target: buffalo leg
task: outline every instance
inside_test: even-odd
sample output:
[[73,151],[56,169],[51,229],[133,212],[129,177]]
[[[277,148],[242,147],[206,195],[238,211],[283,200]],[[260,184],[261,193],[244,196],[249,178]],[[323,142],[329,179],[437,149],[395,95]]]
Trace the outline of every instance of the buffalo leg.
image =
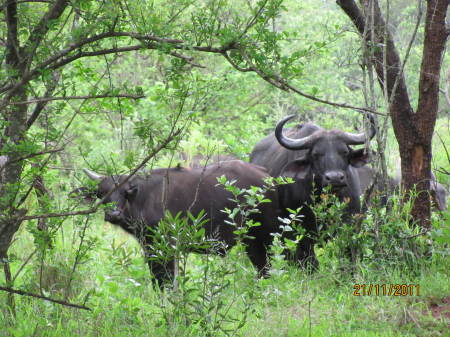
[[299,241],[297,247],[295,257],[295,261],[300,267],[309,270],[307,271],[312,271],[317,270],[319,264],[316,256],[314,251],[314,247],[315,241],[308,237],[304,237],[303,239]]
[[150,260],[149,259],[148,264],[149,268],[154,277],[154,282],[157,283],[160,288],[163,288],[164,284],[169,282],[173,280],[174,274],[174,262],[173,260],[162,263]]
[[263,243],[252,240],[246,243],[246,250],[247,254],[251,261],[253,265],[257,268],[259,277],[268,277],[269,265],[267,257],[267,251],[265,246]]

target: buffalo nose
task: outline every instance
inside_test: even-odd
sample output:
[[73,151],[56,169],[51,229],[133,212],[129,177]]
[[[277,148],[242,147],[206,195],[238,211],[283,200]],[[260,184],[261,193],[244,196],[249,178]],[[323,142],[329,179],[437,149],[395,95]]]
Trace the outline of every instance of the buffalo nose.
[[121,215],[121,211],[119,210],[111,210],[113,211],[105,212],[105,221],[110,221],[108,222],[114,221],[118,219],[120,219]]
[[344,185],[345,183],[345,176],[343,172],[339,171],[329,171],[324,174],[324,180],[326,184],[337,185]]

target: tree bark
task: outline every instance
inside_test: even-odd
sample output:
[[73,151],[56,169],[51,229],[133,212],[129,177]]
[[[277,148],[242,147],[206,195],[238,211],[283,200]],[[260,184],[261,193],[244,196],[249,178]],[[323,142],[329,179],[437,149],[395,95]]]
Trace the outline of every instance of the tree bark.
[[[441,65],[441,60],[448,34],[445,25],[445,21],[448,5],[448,0],[427,0],[427,12],[425,22],[425,35],[419,87],[419,104],[416,112],[412,109],[400,58],[391,34],[387,28],[377,0],[361,0],[362,5],[367,8],[373,5],[373,10],[362,11],[354,0],[337,0],[337,3],[352,21],[369,48],[374,48],[372,61],[375,67],[380,86],[388,92],[389,110],[395,134],[399,147],[401,161],[402,185],[407,192],[405,196],[406,200],[414,197],[411,215],[424,228],[430,228],[430,199],[429,195],[431,174],[432,138],[438,110],[439,80]],[[364,28],[369,19],[374,21],[374,42],[369,34],[364,34]],[[386,58],[386,65],[383,61],[383,47],[385,48]]]
[[[418,131],[420,138],[420,143],[411,144],[408,155],[413,158],[410,164],[402,158],[402,170],[411,169],[411,175],[406,175],[402,180],[406,188],[411,187],[416,181],[421,182],[425,180],[427,188],[429,190],[431,175],[432,137],[437,116],[439,100],[439,87],[442,58],[448,36],[448,31],[446,28],[446,17],[449,4],[449,0],[429,0],[427,3],[427,10],[425,22],[425,29],[424,44],[419,83],[419,97],[417,111],[413,118],[414,123],[418,126]],[[413,208],[412,215],[420,220],[429,215],[429,210],[425,209],[425,199],[428,207],[429,201],[428,195],[421,193]],[[419,184],[418,191],[423,190]]]
[[[5,258],[13,236],[20,226],[20,222],[13,220],[16,216],[17,211],[14,207],[14,203],[19,187],[19,182],[22,171],[22,161],[18,160],[20,157],[20,153],[15,147],[23,141],[26,126],[27,108],[27,104],[18,104],[7,107],[6,112],[7,124],[3,136],[0,140],[0,149],[8,146],[7,155],[4,157],[8,163],[4,163],[3,171],[0,177],[0,194],[2,197],[0,200],[0,259]],[[20,51],[18,36],[17,5],[16,1],[10,1],[6,6],[6,11],[5,15],[7,24],[8,32],[6,46],[6,65],[11,72],[16,75],[11,79],[16,82],[24,72],[25,66]],[[11,100],[20,102],[27,99],[26,87],[24,86],[17,89],[11,96]]]

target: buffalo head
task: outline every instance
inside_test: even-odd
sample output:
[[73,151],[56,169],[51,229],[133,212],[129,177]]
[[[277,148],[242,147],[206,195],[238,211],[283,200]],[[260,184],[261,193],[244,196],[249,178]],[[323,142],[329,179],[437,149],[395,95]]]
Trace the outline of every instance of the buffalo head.
[[130,209],[130,205],[134,200],[138,191],[138,187],[133,183],[131,179],[126,181],[127,176],[103,176],[87,169],[82,169],[88,177],[98,182],[96,194],[97,198],[102,200],[102,204],[111,204],[111,207],[105,209],[105,220],[113,224],[118,225],[124,228],[128,227],[129,222],[131,218]]
[[[317,183],[321,186],[331,185],[333,190],[339,190],[349,185],[349,180],[353,174],[350,169],[351,166],[355,167],[359,167],[367,163],[368,157],[363,149],[353,150],[350,145],[364,144],[367,136],[363,133],[354,134],[338,130],[326,130],[316,126],[312,133],[301,138],[292,139],[282,133],[284,124],[295,116],[291,115],[278,122],[275,131],[275,136],[281,146],[291,150],[303,150],[295,160],[286,164],[282,171],[282,175],[302,179],[312,175]],[[370,140],[375,134],[374,124],[371,116],[371,129],[368,136]]]

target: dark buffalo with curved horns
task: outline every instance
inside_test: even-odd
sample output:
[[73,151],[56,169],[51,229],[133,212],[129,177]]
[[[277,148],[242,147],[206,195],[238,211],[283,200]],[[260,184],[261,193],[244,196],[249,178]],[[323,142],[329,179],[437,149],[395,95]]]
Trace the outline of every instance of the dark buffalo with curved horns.
[[371,126],[367,136],[363,132],[355,134],[338,130],[326,130],[312,123],[300,124],[283,132],[284,125],[295,116],[291,115],[279,121],[274,132],[262,139],[254,148],[250,156],[250,162],[267,168],[270,175],[274,177],[281,176],[293,178],[294,183],[279,186],[278,191],[280,207],[284,214],[286,208],[295,209],[302,207],[301,212],[303,219],[302,225],[307,232],[298,244],[294,258],[300,265],[317,267],[318,263],[314,251],[318,226],[314,214],[308,206],[314,199],[314,195],[319,196],[325,186],[330,185],[332,190],[340,199],[349,201],[345,212],[347,216],[359,212],[360,208],[359,198],[361,191],[358,174],[355,169],[367,163],[368,157],[363,148],[354,150],[351,145],[365,144],[367,138],[371,139],[376,134],[372,116],[369,116]]
[[[235,208],[236,204],[229,199],[233,196],[218,183],[217,178],[223,175],[229,180],[236,180],[235,186],[242,188],[253,186],[263,187],[264,183],[263,179],[269,177],[267,171],[262,167],[236,160],[212,164],[198,169],[174,168],[155,169],[142,176],[136,176],[125,182],[127,176],[123,175],[105,177],[85,169],[85,173],[91,178],[99,182],[96,194],[99,199],[106,197],[103,203],[113,203],[115,207],[105,210],[105,220],[120,227],[137,238],[143,247],[145,254],[150,257],[151,229],[156,227],[159,221],[164,217],[165,211],[169,211],[174,215],[181,211],[184,216],[188,211],[195,216],[202,210],[206,212],[208,220],[204,227],[206,236],[225,243],[225,248],[231,248],[235,243],[234,227],[226,223],[227,216],[222,210]],[[265,196],[273,201],[269,203],[262,203],[259,207],[259,213],[252,214],[252,220],[262,223],[257,227],[251,227],[248,233],[248,237],[244,239],[248,256],[261,275],[267,271],[267,248],[272,240],[271,234],[277,230],[277,207],[271,204],[277,205],[277,192],[268,190]],[[150,270],[160,285],[173,276],[174,264],[170,260],[166,265],[148,259]],[[236,221],[241,220],[237,214]]]

